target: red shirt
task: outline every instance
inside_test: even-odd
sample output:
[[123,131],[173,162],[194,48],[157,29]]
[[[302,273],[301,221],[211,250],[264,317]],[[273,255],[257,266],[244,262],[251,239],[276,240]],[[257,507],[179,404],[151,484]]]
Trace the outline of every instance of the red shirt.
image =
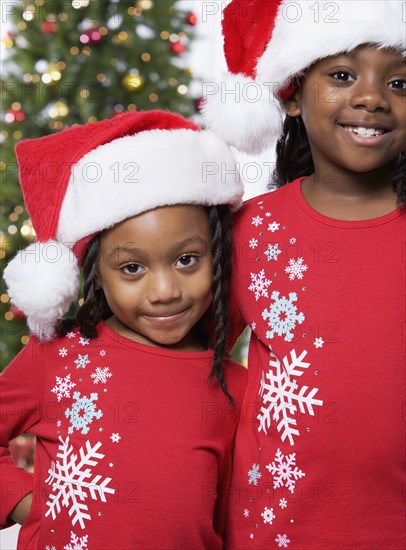
[[[237,416],[216,381],[208,382],[214,352],[179,352],[142,345],[121,337],[101,322],[97,339],[87,340],[76,331],[52,343],[41,344],[34,338],[1,375],[2,425],[1,436],[3,489],[1,519],[3,524],[16,503],[33,488],[33,507],[20,532],[19,548],[33,549],[77,547],[101,550],[111,548],[130,549],[222,549],[223,508],[221,494],[229,479],[229,467]],[[35,434],[37,438],[34,477],[16,467],[8,455],[8,440],[23,432]],[[246,370],[227,359],[224,372],[230,392],[240,404],[246,381]]]
[[226,546],[231,550],[285,548],[301,550],[352,549],[375,550],[387,548],[402,550],[406,547],[405,506],[405,424],[406,370],[405,353],[406,209],[400,208],[387,215],[367,221],[338,221],[319,214],[306,203],[298,180],[276,191],[248,201],[237,215],[234,232],[236,250],[232,284],[233,320],[235,334],[247,323],[253,328],[249,352],[248,383],[237,433],[233,476],[228,513]]

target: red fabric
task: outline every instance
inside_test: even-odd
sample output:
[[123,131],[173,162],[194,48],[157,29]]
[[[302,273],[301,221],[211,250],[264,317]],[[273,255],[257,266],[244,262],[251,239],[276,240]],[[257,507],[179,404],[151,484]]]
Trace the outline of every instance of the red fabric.
[[[233,310],[239,313],[231,318],[240,328],[242,319],[254,328],[250,345],[247,387],[236,442],[233,477],[228,511],[226,549],[262,550],[266,548],[286,548],[290,550],[401,549],[406,548],[405,502],[406,464],[404,407],[406,386],[406,358],[404,334],[406,308],[404,244],[406,233],[406,210],[402,208],[372,221],[335,221],[314,211],[303,199],[299,180],[276,191],[248,201],[237,215],[234,233],[236,251],[232,285]],[[269,427],[264,413],[269,410]],[[261,417],[267,430],[261,429]]]
[[99,146],[118,138],[144,131],[156,129],[184,129],[199,130],[198,126],[178,115],[155,110],[151,111],[125,113],[104,121],[67,128],[61,132],[36,139],[29,139],[19,142],[16,147],[16,153],[19,165],[19,175],[25,203],[33,223],[39,243],[55,239],[60,211],[70,177],[72,167],[86,154]]
[[224,16],[222,24],[224,39],[224,50],[229,71],[236,74],[242,73],[249,77],[255,76],[257,62],[264,52],[272,35],[276,14],[281,1],[257,0],[233,0],[224,10]]
[[[25,549],[63,548],[72,543],[72,537],[87,538],[85,547],[100,550],[109,548],[132,549],[222,549],[222,518],[224,514],[222,491],[226,490],[237,414],[228,403],[217,382],[207,382],[213,351],[191,353],[177,352],[141,345],[120,337],[101,322],[99,338],[88,341],[75,332],[55,342],[41,345],[34,338],[1,375],[1,400],[7,412],[3,419],[1,437],[3,479],[16,488],[15,493],[26,493],[22,485],[30,476],[11,464],[7,450],[8,439],[22,430],[37,435],[34,477],[34,503],[27,521],[21,529],[18,548]],[[241,403],[246,381],[246,370],[231,361],[226,361],[226,376],[231,394]],[[71,479],[69,487],[58,479],[54,489],[48,480],[54,462],[62,463],[72,463],[67,469]],[[9,491],[2,500],[2,523],[19,498]],[[58,497],[60,509],[55,508],[55,520],[48,514],[53,497],[60,491],[66,496],[68,507],[63,507],[62,496]],[[88,507],[80,511],[90,518],[76,517],[79,508],[72,508],[73,497],[68,488],[75,492],[78,505]],[[52,393],[63,382],[66,392]],[[101,486],[108,490],[103,497],[98,491]],[[74,482],[88,469],[80,484]],[[72,475],[73,463],[78,466],[76,475]],[[57,472],[65,476],[63,468]]]

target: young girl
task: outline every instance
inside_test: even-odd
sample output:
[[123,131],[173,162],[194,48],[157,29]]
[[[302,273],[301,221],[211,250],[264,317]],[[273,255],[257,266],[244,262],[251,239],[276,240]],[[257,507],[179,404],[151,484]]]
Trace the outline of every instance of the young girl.
[[[275,178],[277,190],[248,201],[237,215],[234,228],[235,256],[232,285],[233,329],[237,334],[246,323],[252,328],[248,362],[248,384],[237,434],[233,475],[227,519],[227,549],[285,548],[303,550],[405,548],[405,320],[405,263],[406,211],[405,207],[406,89],[404,2],[240,2],[235,0],[225,9],[224,28],[226,59],[233,74],[234,84],[223,84],[224,89],[241,91],[237,108],[239,134],[230,119],[234,96],[229,93],[224,104],[224,121],[220,121],[220,109],[208,97],[207,116],[217,115],[215,129],[230,131],[241,149],[267,143],[270,137],[278,138]],[[265,92],[257,103],[245,101],[249,89]],[[282,108],[288,113],[282,121]]]
[[[153,111],[129,113],[98,123],[74,127],[54,135],[22,142],[17,148],[22,187],[38,241],[19,253],[7,268],[5,274],[12,300],[24,311],[35,336],[1,375],[2,425],[2,526],[22,522],[18,548],[166,549],[183,548],[213,549],[222,547],[223,508],[221,494],[228,481],[230,453],[238,414],[230,401],[240,404],[245,386],[244,368],[224,358],[227,308],[228,238],[228,205],[238,207],[243,190],[235,175],[235,162],[226,145],[218,137],[173,114]],[[37,436],[34,476],[14,466],[8,454],[8,441],[26,431]],[[77,293],[78,261],[84,265],[84,299],[74,321],[57,322]],[[231,171],[226,181],[207,170],[206,164],[225,162]],[[212,320],[214,338],[204,330],[207,314]]]

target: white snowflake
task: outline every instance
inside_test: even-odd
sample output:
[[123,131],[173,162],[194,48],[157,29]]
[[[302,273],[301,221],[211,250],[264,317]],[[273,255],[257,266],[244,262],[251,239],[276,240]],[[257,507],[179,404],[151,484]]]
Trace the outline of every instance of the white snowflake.
[[67,355],[68,351],[65,347],[59,349],[59,356],[64,357]]
[[79,342],[82,346],[85,346],[89,344],[90,340],[90,339],[84,337],[80,337]]
[[87,550],[88,548],[87,543],[88,539],[88,535],[85,535],[82,537],[77,536],[74,532],[71,531],[71,537],[70,542],[69,544],[64,546],[64,550]]
[[99,355],[101,356],[105,356],[106,355],[106,351],[104,350],[100,350]]
[[66,335],[66,336],[68,339],[72,339],[76,337],[76,332],[68,332]]
[[51,546],[46,545],[45,550],[56,550],[56,547],[55,546],[49,547]]
[[258,485],[258,481],[262,476],[262,475],[259,471],[260,466],[259,465],[254,463],[252,466],[252,469],[248,471],[248,483],[253,485],[256,486]]
[[279,504],[280,508],[285,509],[287,506],[288,502],[285,498],[281,498],[279,502]]
[[276,516],[273,511],[273,508],[271,508],[265,507],[263,512],[261,514],[264,523],[272,525],[273,521],[276,517]]
[[88,363],[92,362],[88,359],[88,355],[82,355],[78,354],[78,356],[76,360],[73,362],[76,364],[76,368],[85,368]]
[[101,368],[102,367],[97,367],[95,372],[91,374],[91,378],[95,379],[94,380],[94,384],[96,384],[100,382],[103,384],[107,384],[107,379],[112,377],[112,373],[110,372],[109,367]]
[[287,548],[289,543],[291,542],[287,537],[286,533],[282,535],[278,533],[277,538],[275,538],[275,542],[279,543],[278,544],[278,547],[282,548]]
[[277,357],[271,351],[269,364],[271,368],[266,374],[262,373],[259,394],[263,399],[263,404],[257,417],[259,421],[258,431],[264,431],[265,435],[271,424],[271,417],[277,423],[277,429],[281,434],[282,441],[288,438],[290,444],[294,446],[294,436],[300,435],[294,416],[298,407],[301,413],[307,413],[314,417],[313,406],[321,406],[323,401],[314,398],[319,388],[309,390],[308,386],[299,387],[298,382],[292,377],[300,377],[303,373],[300,369],[307,369],[311,364],[303,361],[308,351],[303,351],[298,358],[294,349],[290,353],[290,361],[287,355],[283,359],[283,366]]
[[111,439],[113,443],[118,443],[120,441],[121,437],[119,434],[120,433],[112,433],[111,437],[110,435],[110,439]]
[[272,298],[275,302],[270,305],[270,310],[265,309],[262,313],[262,319],[267,320],[268,318],[268,325],[272,330],[266,333],[267,338],[272,339],[275,335],[275,333],[280,336],[285,335],[284,341],[289,342],[293,339],[293,334],[291,331],[295,329],[296,323],[301,324],[305,318],[303,313],[301,312],[297,315],[297,307],[292,303],[297,301],[297,293],[289,293],[289,300],[285,296],[279,297],[280,293],[277,291],[272,292]]
[[243,513],[245,518],[248,518],[250,513],[248,509],[246,508],[245,508]]
[[267,257],[269,261],[273,260],[277,261],[279,256],[282,252],[279,248],[279,244],[277,243],[274,245],[268,244],[268,248],[264,253]]
[[303,279],[303,272],[307,271],[308,267],[307,265],[303,264],[304,259],[300,257],[296,260],[292,259],[289,260],[289,266],[285,268],[285,272],[290,274],[289,275],[289,280],[294,280],[296,276],[299,280]]
[[254,539],[254,534],[252,533],[250,533],[250,539]]
[[271,217],[271,215],[272,215],[270,211],[269,211],[265,213],[266,218],[267,217]]
[[52,487],[46,504],[48,508],[44,516],[52,515],[53,521],[61,511],[62,507],[69,508],[68,512],[73,526],[78,522],[82,529],[85,527],[85,520],[91,520],[86,501],[89,497],[106,503],[106,494],[114,494],[116,490],[108,486],[112,478],[102,479],[102,475],[92,475],[91,467],[97,466],[99,460],[103,459],[104,455],[96,451],[103,445],[99,442],[92,446],[87,440],[84,447],[79,448],[79,462],[78,455],[72,453],[73,447],[69,442],[69,436],[65,441],[60,437],[59,451],[57,456],[60,460],[52,463],[52,467],[48,470],[49,476],[45,482]]
[[281,224],[274,221],[275,222],[271,222],[273,223],[268,224],[268,230],[272,232],[272,233],[278,230],[279,230],[280,225]]
[[320,337],[316,338],[315,337],[314,343],[313,341],[315,347],[318,348],[322,348],[324,344],[324,340]]
[[51,390],[51,392],[56,394],[58,402],[64,397],[70,398],[70,390],[77,385],[70,380],[70,374],[63,378],[56,376],[56,384]]
[[273,489],[276,489],[285,486],[293,494],[295,490],[295,482],[305,476],[305,473],[296,466],[296,453],[292,453],[288,455],[284,455],[279,448],[276,453],[274,461],[266,466],[266,469],[273,475],[274,481]]
[[296,238],[294,237],[292,237],[289,242],[291,243],[289,244],[293,244],[292,245],[296,243]]
[[255,321],[254,320],[251,324],[251,329],[254,330],[256,329],[257,325]]
[[72,434],[74,429],[81,430],[81,434],[87,434],[90,428],[89,426],[93,421],[95,419],[100,419],[103,415],[102,411],[96,409],[96,404],[94,403],[98,398],[98,393],[91,393],[90,398],[84,396],[80,397],[80,392],[76,391],[73,395],[75,401],[72,405],[71,409],[66,409],[65,416],[70,419],[71,426],[68,429],[68,433]]
[[257,227],[262,224],[263,220],[264,219],[259,216],[257,216],[252,218],[252,224],[256,227]]
[[268,292],[267,287],[273,282],[265,277],[265,271],[263,268],[258,274],[250,273],[251,278],[252,282],[248,289],[253,292],[254,292],[256,301],[261,297],[268,297]]
[[258,240],[254,238],[253,238],[251,239],[250,239],[249,243],[249,247],[252,249],[256,248],[258,245]]
[[62,423],[60,419],[58,419],[56,423],[56,425],[59,429],[60,428]]

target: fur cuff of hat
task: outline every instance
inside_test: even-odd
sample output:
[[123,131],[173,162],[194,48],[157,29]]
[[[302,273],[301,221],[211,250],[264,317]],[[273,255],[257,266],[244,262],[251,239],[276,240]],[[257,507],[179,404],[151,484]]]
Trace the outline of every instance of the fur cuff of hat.
[[19,252],[8,265],[4,272],[4,277],[8,287],[8,293],[13,304],[25,313],[30,330],[41,340],[50,340],[54,335],[55,324],[66,312],[73,300],[77,298],[79,286],[79,270],[77,260],[71,249],[67,246],[56,241],[49,241],[45,243],[35,242]]
[[204,102],[202,109],[204,124],[218,134],[229,144],[242,151],[253,154],[258,154],[271,145],[275,136],[280,136],[282,129],[284,114],[283,108],[274,95],[273,85],[261,84],[242,74],[228,73],[220,83],[206,83]]

